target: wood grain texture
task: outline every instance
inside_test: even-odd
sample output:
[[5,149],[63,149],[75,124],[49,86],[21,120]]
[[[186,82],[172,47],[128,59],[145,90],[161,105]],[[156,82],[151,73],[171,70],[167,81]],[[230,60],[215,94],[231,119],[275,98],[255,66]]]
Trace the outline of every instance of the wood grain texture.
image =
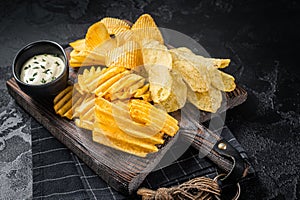
[[[142,158],[127,154],[103,145],[93,142],[91,136],[91,132],[80,129],[75,126],[74,122],[61,117],[54,112],[52,103],[52,99],[45,99],[33,98],[24,93],[18,86],[15,80],[12,78],[6,82],[9,93],[16,101],[23,108],[40,123],[55,137],[72,151],[90,167],[97,174],[112,187],[123,194],[131,194],[137,190],[139,186],[148,174],[155,168],[166,152],[176,141],[178,137],[178,133],[174,138],[172,138],[156,153],[149,154],[146,158]],[[227,105],[225,109],[231,108],[245,101],[247,96],[247,92],[238,86],[234,92],[226,93]],[[210,114],[202,112],[200,116],[200,121],[202,122],[207,120],[210,118]],[[74,71],[69,75],[74,77]]]

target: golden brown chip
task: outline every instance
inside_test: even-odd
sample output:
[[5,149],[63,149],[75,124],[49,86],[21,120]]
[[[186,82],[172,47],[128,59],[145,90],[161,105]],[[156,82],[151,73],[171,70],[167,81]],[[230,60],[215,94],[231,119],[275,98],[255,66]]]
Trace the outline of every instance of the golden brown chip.
[[170,136],[174,136],[178,130],[178,124],[177,120],[172,117],[165,111],[155,107],[151,104],[148,102],[141,100],[136,99],[132,99],[130,102],[130,115],[133,120],[142,124],[144,124],[147,126],[154,126],[161,131]]
[[73,67],[89,66],[96,65],[104,65],[104,56],[98,55],[94,53],[90,52],[86,50],[80,51],[73,50],[70,54],[71,58],[69,61],[70,66]]
[[93,141],[118,150],[141,157],[145,157],[148,153],[158,152],[158,148],[154,145],[150,144],[146,141],[141,140],[134,138],[133,138],[116,128],[112,128],[106,125],[102,125],[101,123],[95,123],[94,126],[92,137],[93,137]]
[[210,58],[206,58],[208,59],[212,62],[213,66],[217,68],[223,68],[227,67],[230,63],[231,60],[230,59],[226,59]]
[[134,33],[134,35],[135,41],[140,42],[141,42],[144,40],[156,40],[163,45],[164,41],[160,31],[154,21],[152,17],[148,14],[144,14],[140,16],[132,26],[131,29]]
[[133,31],[131,30],[125,30],[121,32],[120,32],[116,34],[115,33],[115,38],[117,41],[117,45],[118,47],[123,45],[124,44],[128,41],[130,41],[134,39],[133,35]]
[[[124,71],[120,73],[115,75],[106,81],[101,84],[100,83],[94,91],[94,93],[98,96],[102,96],[108,93],[107,92],[107,91],[109,87],[110,87],[116,82],[124,76],[130,73],[127,69],[126,71]],[[100,80],[101,82],[101,79]]]
[[[94,77],[92,78],[94,79],[89,79],[89,80],[86,84],[89,91],[89,92],[94,93],[96,88],[104,83],[108,80],[117,75],[127,70],[123,67],[108,67],[110,68],[105,68],[98,74]],[[100,88],[98,91],[101,90]]]
[[59,103],[57,102],[61,100],[61,98],[62,98],[68,93],[71,91],[72,91],[73,87],[72,85],[71,85],[67,87],[63,90],[54,98],[53,103],[55,104]]
[[172,83],[172,78],[170,74],[170,70],[172,67],[172,57],[165,46],[158,43],[157,41],[152,40],[147,42],[143,43],[142,50],[144,65],[147,72],[150,85],[150,91],[152,100],[156,103],[161,103],[159,102],[164,101],[170,96]]
[[77,40],[73,42],[69,43],[69,44],[74,50],[79,51],[84,50],[85,48],[85,39],[81,39]]
[[[92,93],[94,91],[90,89],[92,88],[96,88],[97,86],[98,79],[101,75],[102,74],[101,69],[100,67],[97,67],[97,70],[95,67],[91,67],[89,70],[87,69],[84,70],[83,73],[78,75],[78,83],[80,86],[81,91],[88,93]],[[94,83],[95,85],[96,86],[92,86],[91,83]],[[93,82],[94,81],[96,82]]]
[[[78,117],[82,119],[88,119],[86,118],[93,119],[93,116],[90,115],[94,113],[93,112],[88,115],[87,114],[89,111],[94,109],[95,96],[91,94],[85,94],[87,95],[83,96],[82,100],[78,105],[77,104],[74,112],[74,116]],[[88,116],[90,117],[87,117]]]
[[[55,97],[53,102],[54,104],[53,109],[54,107],[55,113],[56,113],[63,117],[67,117],[68,119],[72,119],[72,113],[73,93],[73,86],[69,86],[62,91]],[[79,94],[79,92],[76,96],[75,94],[75,98],[78,98]]]
[[105,58],[105,62],[106,66],[111,67],[124,67],[128,69],[133,69],[138,66],[140,66],[143,64],[143,60],[141,50],[139,44],[133,41],[128,41],[123,45],[119,47],[115,48],[110,51],[108,51]]
[[110,100],[123,99],[128,99],[134,96],[133,95],[137,90],[144,85],[145,79],[145,78],[135,74],[129,74],[124,76],[116,82],[110,87],[108,88],[107,92],[104,92],[104,94],[109,93],[110,95]]
[[126,30],[129,30],[130,28],[130,27],[124,20],[116,19],[118,18],[105,17],[107,18],[103,18],[100,22],[104,24],[105,25],[107,29],[109,34],[117,34]]
[[129,111],[128,104],[123,102],[119,101],[112,103],[102,98],[97,98],[96,101],[95,114],[96,118],[96,122],[103,124],[111,128],[121,129],[120,130],[124,136],[132,139],[137,138],[134,140],[146,141],[153,144],[161,144],[165,141],[162,138],[162,133],[158,133],[161,131],[156,131],[155,126],[154,129],[148,125],[137,123],[131,119]]
[[187,87],[185,83],[182,78],[181,74],[180,74],[173,70],[171,73],[172,79],[173,80],[171,89],[171,93],[169,97],[166,100],[159,103],[166,111],[167,112],[173,112],[177,110],[182,108],[185,105],[187,96]]
[[236,86],[234,77],[221,71],[216,69],[217,68],[213,68],[209,69],[210,78],[211,80],[211,84],[216,88],[223,91],[229,92],[234,90]]
[[89,27],[85,37],[85,45],[87,50],[93,50],[104,42],[110,39],[110,36],[104,24],[100,22],[96,22],[98,23],[95,23]]
[[54,109],[56,112],[61,108],[72,98],[73,90],[73,86],[68,86],[67,88],[62,91],[55,97],[54,102]]
[[94,128],[94,122],[89,120],[83,120],[78,118],[76,119],[75,120],[75,125],[78,127],[92,131]]
[[222,100],[222,95],[221,91],[211,86],[207,92],[195,92],[188,88],[187,97],[188,101],[192,103],[194,105],[200,110],[214,113],[220,108]]
[[180,49],[172,49],[170,50],[173,60],[173,68],[181,74],[184,80],[189,86],[193,91],[200,92],[207,92],[210,85],[210,82],[209,75],[207,71],[207,67],[202,63],[195,63],[194,61],[194,57],[190,56],[185,56]]

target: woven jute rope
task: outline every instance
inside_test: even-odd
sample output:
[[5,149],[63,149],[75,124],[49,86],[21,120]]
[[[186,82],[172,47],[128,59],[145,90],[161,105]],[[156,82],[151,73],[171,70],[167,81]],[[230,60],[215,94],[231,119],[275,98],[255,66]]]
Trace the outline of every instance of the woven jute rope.
[[203,200],[220,199],[221,194],[221,190],[216,180],[211,179],[206,177],[198,177],[184,183],[178,186],[169,188],[160,188],[155,191],[146,188],[142,188],[137,191],[137,194],[141,196],[143,200],[199,200]]

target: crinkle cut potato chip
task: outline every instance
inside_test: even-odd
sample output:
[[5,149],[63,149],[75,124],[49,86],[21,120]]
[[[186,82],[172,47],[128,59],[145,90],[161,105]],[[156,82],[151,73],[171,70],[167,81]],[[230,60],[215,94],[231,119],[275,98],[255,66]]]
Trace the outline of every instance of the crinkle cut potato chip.
[[97,96],[102,97],[107,94],[107,93],[109,89],[113,84],[119,80],[124,76],[131,73],[129,72],[131,71],[126,70],[122,72],[111,77],[111,78],[99,85],[97,87],[94,91],[94,92]]
[[[96,115],[93,132],[93,140],[102,144],[107,145],[125,152],[144,157],[149,153],[158,151],[157,144],[164,144],[163,134],[174,136],[178,129],[177,121],[165,112],[156,108],[152,105],[142,100],[132,100],[127,103],[121,102],[110,102],[102,98],[97,98],[95,110]],[[153,125],[157,132],[147,131],[149,127],[152,131]]]
[[123,20],[115,18],[107,17],[99,21],[104,24],[107,29],[109,34],[111,35],[113,34],[115,35],[127,30],[131,29],[130,28],[129,24]]
[[[125,103],[116,104],[109,102],[102,98],[97,98],[96,103],[96,119],[94,125],[93,136],[93,140],[101,144],[108,145],[116,149],[139,156],[144,157],[149,153],[158,151],[158,148],[154,145],[158,144],[162,144],[164,142],[163,138],[164,132],[158,132],[155,134],[147,135],[145,125],[132,120],[132,118],[128,117],[129,112],[128,107]],[[119,123],[125,123],[123,126]]]
[[116,33],[115,36],[114,36],[117,41],[117,45],[118,47],[123,45],[124,44],[129,41],[133,41],[134,39],[133,35],[133,31],[131,30],[124,30],[124,31]]
[[124,99],[128,99],[132,97],[134,97],[133,96],[139,88],[143,86],[145,82],[145,78],[135,74],[129,74],[124,76],[113,84],[107,91],[107,95],[108,93],[111,101],[118,99],[120,100]]
[[[130,117],[130,111],[129,107],[131,103],[130,101],[125,102],[119,101],[110,102],[102,98],[96,98],[96,119],[99,123],[104,124],[110,127],[114,127],[119,129],[130,136],[138,138],[142,140],[145,139],[150,142],[154,144],[161,144],[165,141],[160,137],[162,137],[161,130],[163,129],[164,121],[152,121],[147,124],[142,124]],[[154,119],[154,116],[151,116],[151,119]],[[166,115],[165,116],[166,119]]]
[[[54,105],[54,107],[53,107],[56,113],[60,115],[61,117],[65,117],[69,119],[73,119],[73,112],[76,107],[76,105],[80,104],[81,101],[82,103],[83,97],[83,96],[73,88],[76,88],[73,86],[69,86],[62,91],[55,97],[53,101]],[[77,102],[78,104],[74,104],[72,103]]]
[[89,69],[84,69],[83,73],[82,74],[78,74],[77,78],[79,87],[81,89],[78,89],[81,94],[86,93],[90,93],[93,91],[90,91],[88,86],[89,84],[90,83],[98,78],[101,74],[101,67],[99,67],[95,68],[94,66]]
[[110,39],[110,36],[107,29],[103,23],[99,22],[95,23],[89,27],[85,37],[85,43],[86,49],[91,50],[93,50],[104,42]]
[[123,45],[119,47],[115,48],[110,51],[108,51],[105,58],[105,62],[106,66],[111,67],[115,66],[118,67],[124,67],[128,69],[133,69],[143,64],[143,60],[141,51],[140,47],[138,43],[133,41],[128,41]]
[[153,19],[149,14],[144,14],[140,16],[132,26],[131,29],[134,33],[134,35],[135,41],[140,42],[141,42],[144,40],[155,40],[162,44],[164,43],[164,41],[161,33]]

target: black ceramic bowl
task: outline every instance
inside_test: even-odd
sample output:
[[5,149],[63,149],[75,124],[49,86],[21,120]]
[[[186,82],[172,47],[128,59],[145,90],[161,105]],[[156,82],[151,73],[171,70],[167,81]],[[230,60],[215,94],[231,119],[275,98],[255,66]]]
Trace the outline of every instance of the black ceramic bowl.
[[[13,75],[19,87],[26,93],[31,96],[52,96],[56,95],[67,86],[69,71],[68,62],[67,57],[63,48],[57,43],[52,41],[46,40],[41,40],[29,44],[24,47],[18,52],[13,61],[12,69]],[[34,56],[40,54],[54,54],[58,56],[63,60],[64,64],[64,69],[63,73],[54,80],[48,83],[40,85],[33,85],[25,83],[20,80],[21,69],[26,61]]]

